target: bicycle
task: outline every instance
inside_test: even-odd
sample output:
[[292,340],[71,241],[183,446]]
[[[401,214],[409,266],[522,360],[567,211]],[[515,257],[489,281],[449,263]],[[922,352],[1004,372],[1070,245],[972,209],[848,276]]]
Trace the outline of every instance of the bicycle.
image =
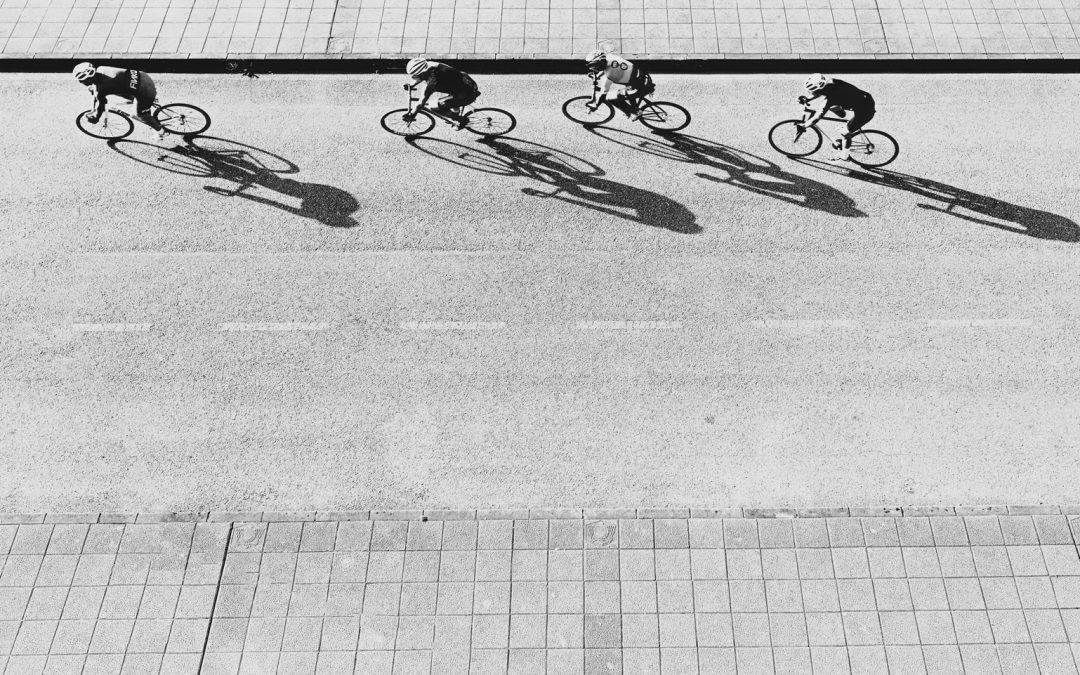
[[[631,109],[637,120],[654,131],[665,133],[676,132],[688,126],[691,120],[691,115],[687,109],[675,103],[666,101],[651,101],[646,96],[620,97],[624,101],[631,104]],[[594,96],[580,96],[569,99],[562,106],[563,114],[569,119],[586,127],[593,127],[603,125],[612,119],[615,113],[615,108],[611,101],[605,101],[594,109],[589,105],[594,101],[599,90],[599,74],[589,76],[593,81]]]
[[[203,110],[193,105],[182,103],[160,105],[156,100],[151,106],[153,117],[169,133],[186,136],[193,136],[204,132],[210,127],[211,121],[210,116]],[[90,110],[80,112],[76,119],[76,126],[86,134],[96,138],[111,140],[124,139],[134,131],[133,115],[117,107],[109,105],[95,124],[86,119],[94,112]]]
[[406,137],[422,136],[430,132],[435,126],[435,117],[450,125],[489,138],[505,135],[516,127],[516,120],[513,115],[504,110],[496,108],[475,108],[470,105],[463,107],[461,116],[455,117],[428,107],[414,109],[413,104],[420,100],[414,93],[417,85],[405,86],[409,94],[409,106],[404,109],[396,109],[385,114],[380,121],[383,128],[393,134]]
[[[774,149],[789,157],[806,157],[817,151],[823,143],[823,136],[828,137],[833,148],[839,149],[842,142],[842,134],[835,138],[826,131],[819,129],[817,123],[809,128],[802,125],[817,111],[800,101],[804,108],[802,119],[782,121],[773,126],[768,135],[768,140]],[[892,136],[882,131],[861,129],[851,137],[850,157],[855,163],[867,168],[877,168],[885,166],[895,160],[899,152],[898,143]],[[825,115],[819,121],[847,123],[845,117]]]

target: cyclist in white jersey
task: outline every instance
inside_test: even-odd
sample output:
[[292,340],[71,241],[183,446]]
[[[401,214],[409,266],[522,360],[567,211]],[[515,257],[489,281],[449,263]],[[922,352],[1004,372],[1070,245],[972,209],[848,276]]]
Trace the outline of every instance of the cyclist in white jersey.
[[594,95],[594,100],[588,105],[591,110],[598,108],[605,100],[613,85],[620,85],[625,90],[609,102],[629,117],[636,115],[642,99],[655,91],[655,85],[649,73],[619,55],[606,53],[598,50],[590,53],[586,58],[587,67],[591,74],[598,79],[597,83],[598,87]]

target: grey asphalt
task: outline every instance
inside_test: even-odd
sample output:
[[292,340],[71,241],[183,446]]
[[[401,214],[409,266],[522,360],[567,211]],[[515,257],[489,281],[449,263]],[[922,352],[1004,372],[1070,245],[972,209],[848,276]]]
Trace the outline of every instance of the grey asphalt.
[[1080,421],[1077,321],[1080,316],[1075,116],[1080,78],[1073,76],[851,76],[879,101],[874,126],[891,132],[903,147],[890,172],[877,174],[782,158],[765,141],[771,124],[797,114],[798,76],[663,76],[657,97],[682,102],[695,114],[685,138],[664,140],[621,118],[592,133],[561,117],[561,101],[588,90],[585,77],[481,77],[482,103],[511,109],[520,123],[509,139],[486,145],[443,125],[413,144],[382,131],[379,116],[405,102],[399,77],[268,76],[255,80],[173,75],[157,78],[162,101],[194,101],[215,116],[210,137],[160,151],[147,128],[112,147],[80,134],[71,123],[88,98],[66,75],[0,76],[8,124],[0,192],[0,511],[40,511],[598,506],[779,506],[1076,502]]

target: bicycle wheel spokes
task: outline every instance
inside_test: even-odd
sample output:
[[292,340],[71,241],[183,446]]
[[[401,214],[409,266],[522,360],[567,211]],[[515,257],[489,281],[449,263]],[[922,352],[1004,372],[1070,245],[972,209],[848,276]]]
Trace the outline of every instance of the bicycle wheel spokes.
[[822,143],[822,134],[816,127],[811,127],[801,131],[799,127],[801,120],[787,120],[777,124],[770,130],[768,138],[770,143],[778,152],[791,157],[805,157],[817,151]]
[[154,113],[155,118],[163,128],[172,133],[183,135],[194,135],[206,131],[210,125],[210,117],[206,112],[195,106],[186,104],[170,104],[160,108]]
[[115,140],[125,138],[133,132],[134,125],[130,119],[121,113],[107,109],[95,124],[91,124],[87,118],[89,111],[80,113],[76,119],[76,124],[79,129],[90,136],[108,140]]
[[895,159],[899,151],[898,143],[888,134],[878,131],[862,131],[853,137],[850,150],[850,158],[859,165],[870,167],[880,167],[890,163]]
[[418,111],[410,115],[408,109],[398,109],[390,112],[383,116],[380,122],[384,129],[396,135],[408,137],[422,135],[431,131],[435,125],[435,120],[431,115],[423,111]]
[[465,128],[474,133],[485,136],[499,136],[510,132],[516,125],[516,119],[509,113],[500,109],[488,108],[481,108],[473,111],[467,115]]
[[690,113],[680,105],[669,102],[652,102],[640,107],[639,120],[646,126],[657,131],[672,132],[685,128],[690,122]]
[[568,100],[564,103],[562,109],[565,116],[573,121],[586,126],[594,126],[601,125],[609,121],[614,115],[614,110],[609,103],[602,103],[595,111],[591,111],[588,106],[592,100],[592,96],[579,96]]

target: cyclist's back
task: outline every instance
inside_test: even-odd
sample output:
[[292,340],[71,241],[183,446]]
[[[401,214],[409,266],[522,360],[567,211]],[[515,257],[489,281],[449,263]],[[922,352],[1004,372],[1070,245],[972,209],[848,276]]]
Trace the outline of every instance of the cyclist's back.
[[452,94],[458,94],[478,90],[476,83],[470,76],[458,69],[443,63],[429,60],[430,70],[430,80],[426,88],[431,91]]
[[156,93],[154,84],[148,74],[142,71],[99,65],[96,69],[97,75],[93,81],[99,96],[113,95],[137,100],[139,113],[148,109],[153,102]]
[[868,106],[873,107],[874,103],[870,94],[843,80],[833,78],[818,90],[817,95],[825,98],[829,107],[838,106],[847,110],[855,110]]

